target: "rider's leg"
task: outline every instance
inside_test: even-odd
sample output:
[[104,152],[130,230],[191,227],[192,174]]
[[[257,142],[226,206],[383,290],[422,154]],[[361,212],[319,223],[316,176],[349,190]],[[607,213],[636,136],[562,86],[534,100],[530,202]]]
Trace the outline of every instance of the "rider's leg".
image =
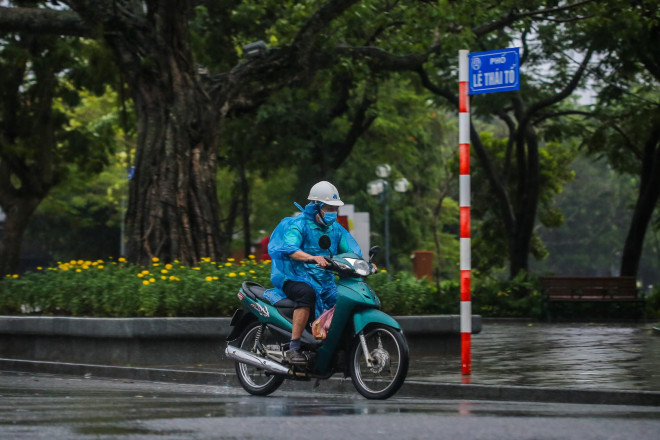
[[292,322],[292,334],[289,351],[287,357],[292,364],[304,364],[308,361],[300,349],[300,339],[311,314],[311,309],[315,306],[316,294],[313,288],[309,285],[303,282],[298,282],[288,281],[283,285],[283,290],[287,297],[297,302],[299,306],[294,310]]
[[292,339],[299,339],[302,335],[303,330],[309,319],[310,313],[310,308],[306,307],[301,307],[295,309],[293,313],[292,326]]

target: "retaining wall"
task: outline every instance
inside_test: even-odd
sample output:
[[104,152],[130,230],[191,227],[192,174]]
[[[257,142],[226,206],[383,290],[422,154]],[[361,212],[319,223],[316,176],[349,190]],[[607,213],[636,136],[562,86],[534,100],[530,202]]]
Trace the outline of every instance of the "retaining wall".
[[[99,318],[0,316],[0,358],[115,365],[190,365],[224,362],[225,337],[231,332],[230,318]],[[436,315],[432,316],[409,316],[395,317],[402,327],[414,354],[422,354],[429,350],[435,353],[458,353],[460,349],[460,315]],[[472,327],[475,334],[481,332],[481,316],[473,316]]]

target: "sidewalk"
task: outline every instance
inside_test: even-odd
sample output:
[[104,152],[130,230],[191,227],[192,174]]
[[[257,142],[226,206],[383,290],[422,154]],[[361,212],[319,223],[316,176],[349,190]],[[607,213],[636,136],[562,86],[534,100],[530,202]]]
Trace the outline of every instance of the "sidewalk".
[[[550,324],[528,321],[484,320],[482,333],[472,336],[472,372],[470,379],[472,383],[496,385],[554,387],[576,387],[584,389],[619,389],[645,391],[660,391],[660,336],[647,324],[599,324],[581,323]],[[461,382],[459,359],[455,356],[435,356],[430,353],[416,358],[408,377],[412,379],[439,382]]]

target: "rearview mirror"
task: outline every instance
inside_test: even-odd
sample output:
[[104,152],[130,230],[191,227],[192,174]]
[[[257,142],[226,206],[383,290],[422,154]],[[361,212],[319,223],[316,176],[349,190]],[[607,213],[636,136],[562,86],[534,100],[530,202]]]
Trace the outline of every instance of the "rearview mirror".
[[325,250],[329,249],[331,246],[331,240],[329,236],[324,234],[319,239],[319,247]]
[[379,246],[374,246],[370,249],[369,254],[370,261],[381,249]]

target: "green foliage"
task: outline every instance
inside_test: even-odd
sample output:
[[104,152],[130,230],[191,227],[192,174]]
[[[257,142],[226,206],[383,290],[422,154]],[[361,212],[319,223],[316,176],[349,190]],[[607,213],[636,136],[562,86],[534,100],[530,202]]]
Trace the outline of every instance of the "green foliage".
[[230,259],[220,264],[206,259],[196,267],[185,267],[176,262],[165,265],[156,259],[150,267],[144,267],[127,264],[122,258],[117,261],[89,261],[77,260],[22,275],[8,275],[0,283],[0,314],[35,314],[108,317],[201,316],[229,316],[237,306],[236,293],[244,280],[252,280],[264,284],[269,282],[270,266],[251,259],[238,262]]
[[526,274],[521,272],[512,280],[503,281],[490,278],[479,280],[474,287],[474,291],[471,298],[472,302],[472,312],[486,317],[525,317],[540,318],[542,314],[542,302],[538,287],[538,280],[532,279]]
[[564,225],[556,229],[540,228],[539,233],[551,254],[546,260],[532,264],[533,268],[540,273],[552,274],[592,276],[614,275],[618,267],[621,248],[629,220],[630,211],[635,195],[635,181],[618,175],[605,160],[592,160],[581,156],[571,166],[575,175],[574,181],[567,184],[552,206],[561,212],[566,219]]
[[426,279],[418,279],[408,272],[401,272],[393,274],[382,272],[369,278],[369,284],[375,291],[381,302],[382,308],[386,313],[396,315],[454,314],[458,313],[460,296],[457,283],[448,281],[440,283],[441,288],[438,292],[434,285]]
[[[23,248],[30,254],[41,254],[38,264],[59,260],[64,261],[74,258],[93,259],[108,255],[117,256],[119,252],[119,241],[122,212],[127,203],[128,193],[128,170],[134,150],[134,132],[130,128],[134,123],[134,113],[126,111],[126,132],[122,120],[122,112],[118,104],[118,93],[107,86],[99,96],[86,89],[76,91],[78,97],[77,106],[69,106],[62,100],[56,100],[55,106],[68,120],[62,127],[64,131],[78,131],[84,135],[114,146],[111,155],[100,147],[96,153],[87,155],[85,165],[71,164],[66,168],[66,178],[57,186],[53,188],[35,212],[25,233]],[[102,162],[108,163],[102,167]]]
[[[218,263],[206,259],[196,267],[187,267],[176,263],[164,264],[157,260],[147,267],[131,265],[122,260],[93,261],[75,260],[21,275],[7,275],[0,282],[0,314],[18,315],[23,314],[111,317],[229,316],[239,305],[236,294],[244,280],[251,280],[266,286],[270,286],[270,265],[257,262],[252,258],[241,261],[228,260]],[[391,273],[384,270],[368,279],[369,284],[376,292],[386,313],[393,315],[459,314],[460,292],[457,280],[439,282],[439,287],[425,279],[418,279],[408,272]],[[512,282],[487,281],[476,285],[473,300],[473,313],[488,316],[506,316],[535,317],[540,315],[537,293],[520,300],[520,292],[531,287],[530,283],[517,279]]]
[[660,320],[660,286],[656,286],[648,295],[646,298],[645,307],[646,318],[649,319]]

